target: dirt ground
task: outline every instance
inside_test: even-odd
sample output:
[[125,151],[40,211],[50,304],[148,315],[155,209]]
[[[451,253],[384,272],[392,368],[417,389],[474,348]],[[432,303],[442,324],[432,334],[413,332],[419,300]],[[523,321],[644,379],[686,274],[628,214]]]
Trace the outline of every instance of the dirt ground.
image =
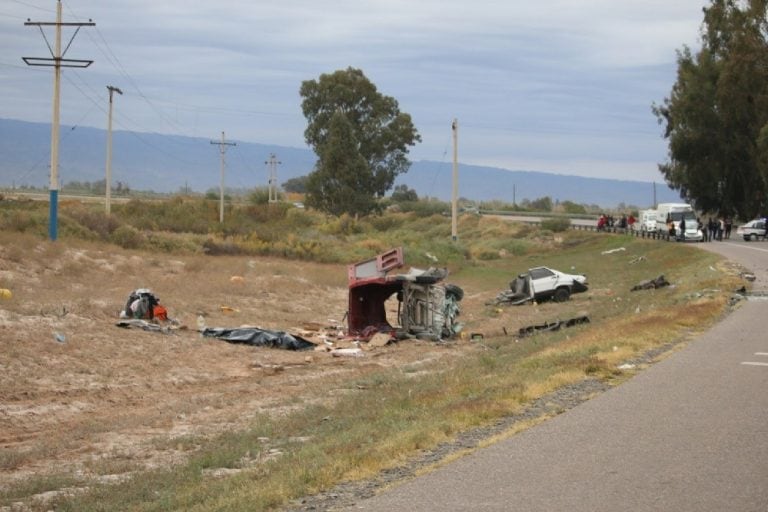
[[[3,237],[0,242],[0,289],[10,289],[12,298],[0,298],[0,491],[34,474],[65,473],[105,480],[116,479],[131,468],[152,468],[182,460],[185,454],[172,440],[181,436],[205,436],[245,426],[259,413],[281,414],[291,407],[291,397],[330,399],[348,379],[387,367],[463,356],[467,351],[482,350],[482,345],[462,338],[446,343],[409,340],[377,348],[365,347],[363,357],[334,357],[320,341],[318,350],[296,352],[234,344],[201,336],[197,329],[198,315],[211,327],[255,326],[309,335],[307,328],[342,326],[347,304],[346,268],[342,265],[325,265],[265,258],[152,255],[103,246]],[[149,287],[182,327],[166,334],[116,326],[118,315],[132,289]],[[503,324],[514,329],[547,314],[546,310],[516,311],[514,323],[502,314],[494,320],[484,305],[499,289],[480,292],[466,290],[460,319],[472,330],[500,331]]]

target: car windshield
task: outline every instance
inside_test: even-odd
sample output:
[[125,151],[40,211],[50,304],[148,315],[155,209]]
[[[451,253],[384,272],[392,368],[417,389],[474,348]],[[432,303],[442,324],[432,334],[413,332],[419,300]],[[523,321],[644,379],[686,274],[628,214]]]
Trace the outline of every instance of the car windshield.
[[669,216],[674,222],[678,222],[684,218],[687,222],[696,220],[695,214],[690,211],[677,211],[673,212],[670,212]]

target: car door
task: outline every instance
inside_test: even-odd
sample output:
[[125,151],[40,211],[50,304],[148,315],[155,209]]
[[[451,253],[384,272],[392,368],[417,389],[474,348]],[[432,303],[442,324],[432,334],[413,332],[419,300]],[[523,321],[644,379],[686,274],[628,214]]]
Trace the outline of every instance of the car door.
[[535,268],[530,270],[532,290],[534,295],[539,295],[551,293],[555,290],[557,283],[557,275],[549,269],[541,267],[543,268]]

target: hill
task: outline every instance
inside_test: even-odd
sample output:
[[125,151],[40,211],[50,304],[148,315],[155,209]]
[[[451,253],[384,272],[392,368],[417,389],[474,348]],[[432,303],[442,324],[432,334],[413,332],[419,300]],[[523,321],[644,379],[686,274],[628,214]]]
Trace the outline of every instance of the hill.
[[[658,202],[677,202],[680,196],[664,184],[604,179],[471,165],[459,163],[459,190],[462,197],[478,201],[498,199],[509,202],[548,196],[556,200],[611,207],[623,203],[644,207],[653,204],[654,192]],[[219,149],[210,139],[115,130],[113,136],[112,183],[121,182],[136,190],[153,190],[159,192],[172,192],[187,188],[201,192],[219,187],[221,167]],[[50,124],[0,119],[0,186],[47,186],[50,144]],[[310,149],[235,141],[237,145],[226,151],[225,185],[232,188],[266,187],[268,183],[268,170],[265,162],[272,153],[279,158],[278,183],[310,173],[317,158]],[[59,177],[61,183],[75,181],[92,182],[104,179],[106,138],[106,130],[61,125]],[[451,196],[452,162],[414,161],[409,173],[399,177],[397,182],[415,189],[419,195],[448,200]]]

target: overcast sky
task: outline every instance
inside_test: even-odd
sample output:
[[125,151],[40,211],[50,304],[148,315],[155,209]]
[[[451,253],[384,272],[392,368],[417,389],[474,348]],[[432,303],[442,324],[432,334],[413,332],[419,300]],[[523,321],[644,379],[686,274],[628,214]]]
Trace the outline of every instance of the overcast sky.
[[[667,147],[650,106],[668,97],[676,75],[676,49],[699,47],[699,31],[708,0],[287,0],[276,2],[228,0],[130,0],[119,2],[68,0],[63,2],[63,22],[94,20],[96,27],[82,27],[64,57],[95,60],[88,69],[65,69],[62,83],[61,124],[106,128],[109,84],[124,91],[115,99],[114,129],[175,134],[218,139],[225,130],[227,139],[306,148],[303,133],[307,123],[301,112],[300,83],[349,66],[361,69],[383,94],[396,98],[401,110],[410,114],[424,141],[411,149],[411,160],[452,160],[451,120],[458,118],[460,162],[522,170],[644,181],[663,181],[656,165],[666,159]],[[20,57],[51,57],[40,30],[23,22],[55,21],[56,0],[0,0],[0,117],[50,123],[52,110],[52,69],[26,66]],[[74,32],[71,27],[64,27],[64,47]],[[53,27],[44,31],[53,46]]]

